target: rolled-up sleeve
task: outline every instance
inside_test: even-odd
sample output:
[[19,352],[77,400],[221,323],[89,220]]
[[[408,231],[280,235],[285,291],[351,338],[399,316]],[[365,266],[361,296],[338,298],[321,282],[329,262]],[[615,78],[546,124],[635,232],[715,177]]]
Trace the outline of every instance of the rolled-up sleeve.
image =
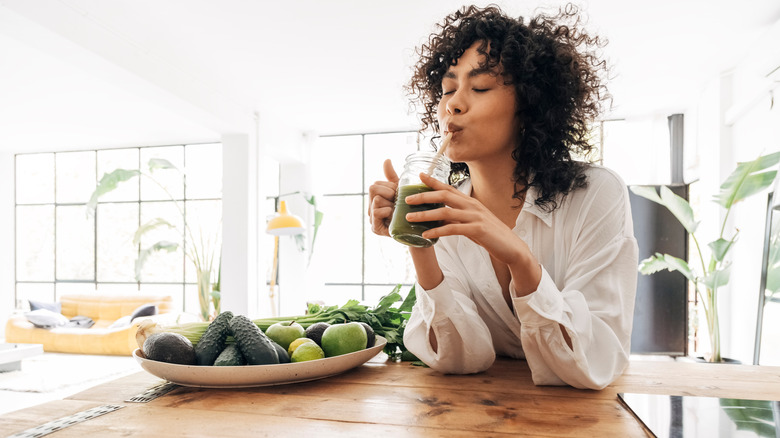
[[[573,240],[568,255],[568,263],[555,282],[544,267],[541,281],[536,291],[518,298],[511,287],[515,312],[521,324],[521,340],[534,382],[539,385],[555,385],[566,384],[580,388],[602,389],[624,371],[629,359],[637,276],[636,270],[638,253],[625,188],[622,184],[599,189],[585,210],[583,224],[569,238]],[[571,340],[572,349],[568,346],[561,331],[562,326]]]

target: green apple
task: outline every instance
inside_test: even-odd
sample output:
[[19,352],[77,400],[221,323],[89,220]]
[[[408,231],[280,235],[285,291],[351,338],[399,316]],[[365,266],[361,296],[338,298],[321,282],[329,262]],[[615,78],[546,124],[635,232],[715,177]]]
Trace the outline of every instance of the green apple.
[[291,357],[291,362],[295,363],[300,362],[312,360],[323,359],[325,355],[322,349],[314,342],[310,341],[311,342],[304,342],[295,349]]
[[351,323],[336,324],[329,326],[323,333],[321,341],[326,357],[331,357],[351,353],[365,349],[367,344],[367,336],[366,331],[362,325],[358,322],[349,322]]
[[288,349],[290,343],[296,339],[304,337],[305,330],[303,328],[299,323],[292,321],[285,321],[276,323],[275,323],[268,327],[265,333],[268,337],[277,343],[286,350]]

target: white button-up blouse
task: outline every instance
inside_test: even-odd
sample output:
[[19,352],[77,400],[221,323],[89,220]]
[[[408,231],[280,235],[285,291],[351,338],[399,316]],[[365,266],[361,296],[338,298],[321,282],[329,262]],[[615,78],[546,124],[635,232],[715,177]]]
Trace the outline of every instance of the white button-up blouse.
[[[637,275],[637,246],[634,235],[627,189],[620,177],[609,169],[593,165],[587,170],[588,186],[569,193],[554,211],[547,212],[527,201],[518,216],[513,231],[526,242],[542,266],[542,278],[536,290],[527,296],[517,297],[510,283],[513,308],[508,307],[486,250],[464,236],[442,237],[434,247],[445,280],[430,291],[416,285],[417,301],[404,334],[404,345],[428,366],[445,373],[463,374],[484,371],[494,362],[496,354],[527,360],[535,385],[570,385],[575,387],[599,389],[605,387],[623,372],[628,363]],[[430,344],[429,329],[434,331],[438,346],[435,352]],[[471,194],[471,183],[467,179],[458,189]],[[572,343],[569,349],[561,331],[561,325],[566,329]],[[528,190],[527,199],[535,199],[536,191]]]

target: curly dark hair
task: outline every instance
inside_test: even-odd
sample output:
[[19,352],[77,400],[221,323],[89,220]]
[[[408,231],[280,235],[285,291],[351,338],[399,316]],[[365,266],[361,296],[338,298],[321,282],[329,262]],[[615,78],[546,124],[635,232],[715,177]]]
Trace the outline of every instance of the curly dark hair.
[[[559,195],[565,196],[572,190],[586,186],[585,163],[574,159],[573,154],[588,157],[594,147],[590,143],[590,125],[600,113],[603,105],[610,97],[604,84],[608,71],[606,63],[596,54],[606,43],[605,39],[590,36],[580,28],[581,18],[577,7],[569,3],[554,15],[538,14],[526,23],[523,17],[510,18],[496,5],[481,8],[474,6],[465,7],[447,16],[439,26],[440,31],[433,34],[417,51],[420,58],[407,88],[413,103],[422,105],[422,132],[432,128],[436,134],[431,141],[433,148],[440,132],[437,117],[437,106],[442,96],[441,84],[444,75],[473,43],[481,42],[477,51],[485,57],[483,66],[501,75],[503,80],[515,87],[519,139],[511,155],[517,164],[514,171],[515,191],[514,198],[523,199],[529,187],[536,187],[539,193],[536,204],[549,212],[558,207]],[[469,173],[465,163],[453,163],[453,173]]]

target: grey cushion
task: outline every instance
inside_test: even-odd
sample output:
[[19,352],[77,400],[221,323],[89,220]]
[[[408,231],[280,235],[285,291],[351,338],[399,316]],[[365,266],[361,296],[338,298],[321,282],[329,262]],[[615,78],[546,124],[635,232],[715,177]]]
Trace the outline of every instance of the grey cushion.
[[130,316],[131,321],[132,320],[138,317],[149,316],[156,315],[158,311],[156,304],[144,304],[135,309]]
[[25,315],[28,321],[37,327],[46,329],[66,325],[70,320],[61,314],[45,309],[39,309],[25,313]]
[[62,304],[59,302],[48,302],[32,300],[28,300],[30,306],[30,310],[33,311],[43,309],[49,310],[56,313],[61,313],[61,308]]
[[111,329],[116,328],[125,327],[129,326],[131,322],[131,317],[132,316],[128,315],[120,318],[113,323],[107,328]]
[[84,316],[76,316],[71,318],[67,324],[68,327],[91,328],[95,323],[91,318]]

